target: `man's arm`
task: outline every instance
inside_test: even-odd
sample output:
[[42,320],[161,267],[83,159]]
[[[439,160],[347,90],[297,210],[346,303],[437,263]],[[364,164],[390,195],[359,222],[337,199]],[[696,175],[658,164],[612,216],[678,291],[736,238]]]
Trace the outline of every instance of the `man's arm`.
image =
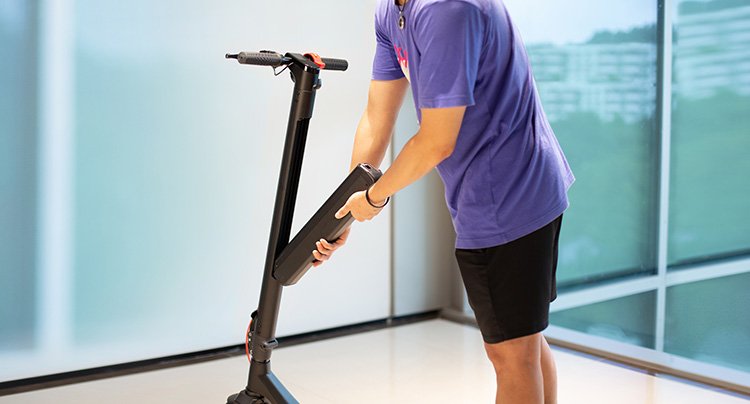
[[[423,108],[421,126],[418,132],[408,141],[391,166],[369,191],[370,200],[381,206],[386,198],[419,179],[430,171],[453,152],[462,122],[466,107],[452,107],[450,108]],[[336,214],[338,218],[345,216],[348,211],[359,221],[368,220],[375,216],[381,210],[373,207],[366,199],[365,192],[359,192],[352,195],[344,206]]]
[[383,201],[400,190],[424,176],[441,162],[452,154],[460,129],[466,107],[452,107],[450,108],[423,108],[421,126],[419,130],[406,144],[390,168],[376,184],[370,189],[369,196],[375,203]]
[[[369,191],[370,198],[376,205],[382,205],[387,197],[421,178],[452,154],[459,133],[466,107],[453,107],[449,108],[423,108],[420,130],[409,140],[390,167]],[[392,132],[398,106],[391,105],[392,120],[388,122],[373,122],[374,117],[366,111],[363,121],[365,125],[379,125],[379,130],[368,129],[361,121],[357,134],[353,155],[353,166],[357,162],[366,162],[377,165],[381,163]],[[366,193],[362,191],[353,194],[346,203],[336,214],[336,218],[343,218],[349,211],[357,221],[370,220],[382,210],[373,206],[366,200]],[[316,266],[327,260],[334,251],[345,243],[349,229],[335,243],[329,243],[324,240],[319,241],[313,254],[318,261]],[[380,138],[372,135],[381,134]]]
[[[391,139],[396,119],[404,98],[405,93],[408,87],[408,81],[404,78],[395,80],[383,81],[372,80],[370,85],[367,106],[357,127],[351,160],[350,171],[359,163],[368,163],[376,167],[380,166]],[[346,243],[350,231],[348,228],[337,240],[329,242],[323,239],[316,242],[316,249],[312,251],[315,259],[314,266],[318,266],[330,258],[333,252]]]
[[398,113],[403,101],[405,93],[408,87],[408,81],[404,78],[396,80],[380,81],[373,80],[370,85],[367,105],[356,131],[350,168],[350,172],[358,163],[368,163],[378,168],[382,162],[387,148],[390,142]]

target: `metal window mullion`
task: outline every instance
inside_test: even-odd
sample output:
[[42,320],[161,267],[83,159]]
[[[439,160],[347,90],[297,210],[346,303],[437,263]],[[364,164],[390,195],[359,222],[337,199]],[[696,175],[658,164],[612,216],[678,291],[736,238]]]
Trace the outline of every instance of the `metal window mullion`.
[[655,349],[661,353],[664,349],[665,328],[666,320],[666,282],[668,262],[669,203],[671,151],[671,116],[672,60],[672,34],[673,28],[672,13],[675,0],[658,0],[662,3],[658,13],[658,19],[660,23],[659,36],[660,51],[657,68],[659,73],[658,80],[659,109],[660,147],[659,163],[660,168],[659,187],[659,207],[657,269],[658,284],[657,293],[655,336]]
[[658,289],[660,280],[658,276],[650,276],[634,279],[623,280],[606,284],[607,285],[589,287],[584,289],[571,292],[560,293],[557,298],[551,305],[550,312],[557,312],[578,307],[584,306],[626,297]]
[[37,243],[37,273],[36,342],[37,350],[45,356],[47,365],[60,362],[53,359],[63,357],[71,344],[72,298],[72,274],[73,150],[73,47],[73,0],[39,1],[39,43],[37,52],[39,84],[38,89],[38,131],[39,141],[37,214],[39,218],[39,227]]
[[[397,247],[396,243],[396,218],[398,202],[398,198],[394,197],[394,200],[390,207],[389,228],[390,237],[389,244],[390,250],[389,269],[388,273],[389,279],[389,304],[387,324],[390,326],[393,320],[396,316],[396,251]],[[388,165],[392,164],[395,159],[396,139],[395,128],[391,135],[391,139],[387,154],[389,158]]]
[[750,258],[744,258],[735,260],[718,262],[707,264],[703,264],[693,267],[669,272],[666,277],[666,286],[668,287],[702,281],[711,280],[719,278],[750,273]]
[[650,348],[634,345],[628,342],[612,340],[608,337],[574,330],[554,325],[550,325],[544,334],[553,344],[567,347],[640,367],[649,369],[654,372],[670,374],[744,393],[750,392],[750,380],[747,373],[742,371],[693,359],[682,357],[664,352],[655,352]]

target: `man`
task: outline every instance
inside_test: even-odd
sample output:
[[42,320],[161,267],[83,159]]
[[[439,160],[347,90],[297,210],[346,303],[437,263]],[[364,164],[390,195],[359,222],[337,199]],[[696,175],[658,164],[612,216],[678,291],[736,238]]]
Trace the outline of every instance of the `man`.
[[[567,192],[574,178],[540,104],[524,46],[500,0],[381,0],[377,7],[375,20],[377,44],[367,106],[357,129],[352,156],[352,166],[365,161],[378,167],[384,157],[407,86],[411,88],[421,126],[379,181],[367,191],[353,194],[336,215],[342,217],[349,212],[359,221],[369,220],[378,214],[391,196],[436,167],[445,185],[446,199],[457,234],[456,255],[471,307],[475,313],[489,359],[495,367],[498,386],[496,402],[506,404],[556,403],[556,369],[550,348],[540,332],[548,326],[549,303],[556,298],[555,278],[558,239],[563,211],[568,207]],[[321,263],[346,241],[348,232],[333,244],[321,239],[314,254]]]

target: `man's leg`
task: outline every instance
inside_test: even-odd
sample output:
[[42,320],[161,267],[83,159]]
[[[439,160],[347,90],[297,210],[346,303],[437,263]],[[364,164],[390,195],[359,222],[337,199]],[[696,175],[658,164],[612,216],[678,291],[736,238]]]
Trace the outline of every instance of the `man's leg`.
[[527,336],[513,339],[494,344],[484,344],[487,354],[495,369],[497,380],[497,387],[496,404],[543,404],[545,393],[542,366],[542,343],[544,339],[541,332]]
[[[540,333],[529,336],[515,339],[496,344],[485,344],[488,355],[495,368],[498,387],[496,402],[501,404],[532,403],[557,404],[557,382],[555,362],[550,348],[545,338]],[[534,349],[534,344],[538,344],[539,350]]]
[[562,216],[542,228],[511,242],[493,247],[476,249],[456,249],[456,255],[468,298],[485,342],[485,348],[496,372],[498,383],[497,402],[503,404],[556,404],[556,370],[552,354],[541,332],[547,325],[549,314],[549,303],[557,297],[555,285],[558,237]]
[[541,343],[541,368],[543,376],[544,390],[544,404],[557,404],[557,378],[555,361],[551,350],[544,336],[540,337]]

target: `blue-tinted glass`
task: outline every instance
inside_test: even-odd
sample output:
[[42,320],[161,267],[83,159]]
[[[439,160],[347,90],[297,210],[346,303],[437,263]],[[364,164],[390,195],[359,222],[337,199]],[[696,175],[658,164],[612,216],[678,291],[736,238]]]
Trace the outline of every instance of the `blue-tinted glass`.
[[677,1],[674,37],[674,78],[673,89],[671,183],[670,204],[669,260],[671,264],[689,263],[724,256],[750,252],[750,128],[750,19],[750,3],[745,0]]
[[[224,4],[222,11],[211,14],[214,5],[203,2],[132,2],[80,0],[75,2],[75,95],[74,248],[73,341],[79,346],[130,344],[135,356],[160,348],[179,350],[206,348],[204,344],[223,344],[227,339],[226,327],[236,315],[228,308],[244,296],[227,296],[221,291],[231,289],[244,264],[255,263],[254,271],[262,266],[248,256],[251,252],[262,257],[263,239],[249,239],[251,234],[265,237],[268,220],[274,178],[256,167],[274,166],[276,152],[268,153],[263,139],[252,139],[246,126],[238,117],[251,108],[254,102],[261,103],[263,99],[232,91],[241,84],[262,92],[263,87],[248,85],[248,71],[226,62],[221,41],[206,31],[225,28],[219,21],[242,5],[238,2]],[[178,344],[170,342],[186,333],[193,334]],[[251,199],[251,189],[257,189],[258,202]],[[256,118],[243,116],[246,124]],[[228,301],[216,300],[217,296],[226,296]]]
[[[651,0],[641,0],[548,2],[543,7],[533,2],[515,0],[506,2],[526,42],[544,108],[569,160],[577,179],[570,192],[571,207],[565,214],[562,228],[558,280],[560,287],[595,280],[653,271],[655,264],[655,221],[658,136],[655,129],[656,81],[656,4]],[[572,13],[578,16],[574,19],[558,17]]]
[[583,332],[587,334],[608,338],[631,344],[654,349],[655,343],[655,314],[656,292],[648,292],[640,294],[584,306],[552,313],[550,317],[550,322],[555,325]]
[[750,274],[743,274],[676,286],[667,289],[667,306],[665,334],[665,351],[701,361],[720,365],[750,372],[750,306]]
[[35,2],[24,0],[0,0],[0,350],[29,348],[34,342],[35,302],[35,264],[37,184],[36,73],[37,64],[34,58],[29,56],[36,54],[36,11]]

